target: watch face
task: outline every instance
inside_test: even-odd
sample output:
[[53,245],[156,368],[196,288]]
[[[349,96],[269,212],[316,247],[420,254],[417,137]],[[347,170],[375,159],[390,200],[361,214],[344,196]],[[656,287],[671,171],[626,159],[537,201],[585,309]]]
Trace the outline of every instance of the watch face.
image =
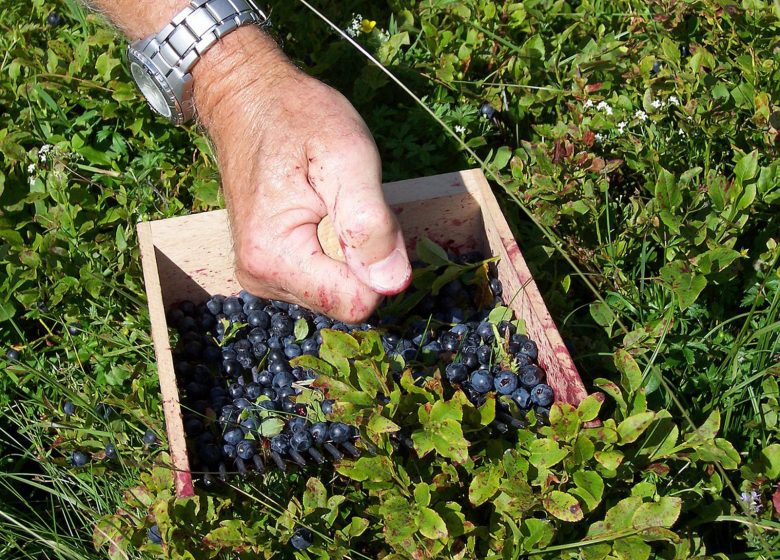
[[166,95],[161,89],[159,85],[145,68],[135,61],[131,61],[130,66],[131,72],[135,81],[149,103],[155,111],[164,117],[171,118],[172,113]]

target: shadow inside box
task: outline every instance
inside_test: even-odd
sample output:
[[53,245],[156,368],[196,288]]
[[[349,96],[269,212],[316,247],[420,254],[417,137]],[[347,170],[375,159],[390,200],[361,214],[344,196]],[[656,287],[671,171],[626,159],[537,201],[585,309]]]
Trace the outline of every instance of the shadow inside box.
[[159,248],[155,247],[155,255],[157,267],[163,293],[163,302],[165,309],[169,309],[173,305],[185,301],[191,301],[197,304],[208,299],[211,294],[206,290],[190,275],[163,253]]

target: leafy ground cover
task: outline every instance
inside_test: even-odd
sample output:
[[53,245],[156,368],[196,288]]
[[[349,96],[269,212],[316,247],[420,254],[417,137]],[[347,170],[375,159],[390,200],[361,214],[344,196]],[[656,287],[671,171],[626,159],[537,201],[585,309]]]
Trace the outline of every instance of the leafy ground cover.
[[[0,347],[20,353],[3,360],[0,387],[0,552],[2,558],[193,557],[259,557],[284,548],[298,520],[317,519],[319,554],[360,557],[361,538],[380,539],[398,557],[468,557],[479,540],[481,557],[683,558],[717,554],[738,558],[772,557],[778,547],[780,456],[778,415],[779,225],[780,35],[776,2],[670,2],[462,1],[318,2],[315,6],[417,96],[416,100],[301,2],[275,3],[274,16],[286,49],[301,65],[346,93],[366,118],[382,151],[386,180],[414,177],[483,163],[588,387],[608,395],[598,414],[606,427],[600,434],[579,425],[592,412],[559,408],[546,431],[522,433],[512,454],[486,450],[476,464],[448,474],[451,485],[478,480],[463,507],[481,511],[489,521],[464,533],[439,497],[432,470],[400,476],[393,464],[348,463],[334,479],[257,479],[238,484],[229,494],[173,501],[162,418],[133,226],[138,221],[219,207],[218,175],[207,142],[196,128],[174,129],[153,117],[132,85],[121,60],[123,41],[97,17],[75,3],[0,2],[0,240]],[[384,534],[382,520],[419,520],[408,540]],[[77,470],[67,460],[76,447],[90,452],[90,464]],[[116,446],[118,459],[104,460],[107,444]],[[385,473],[392,481],[368,481],[370,472]],[[447,469],[442,455],[425,467]],[[62,410],[67,400],[77,405],[73,416]],[[566,503],[583,517],[567,519]],[[143,438],[150,428],[161,441]]]

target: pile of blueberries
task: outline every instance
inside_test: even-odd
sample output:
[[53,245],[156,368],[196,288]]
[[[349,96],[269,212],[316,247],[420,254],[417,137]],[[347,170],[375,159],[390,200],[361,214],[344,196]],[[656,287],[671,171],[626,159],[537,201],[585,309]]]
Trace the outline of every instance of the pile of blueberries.
[[[534,341],[516,331],[515,324],[508,320],[488,322],[491,307],[476,311],[477,288],[454,279],[435,296],[428,294],[414,310],[415,316],[401,321],[387,315],[359,325],[349,325],[286,302],[265,300],[243,291],[237,296],[216,295],[201,304],[182,302],[168,312],[168,324],[180,334],[174,353],[174,367],[181,392],[184,421],[192,470],[203,474],[203,483],[209,488],[235,471],[244,476],[250,467],[262,472],[271,463],[283,471],[289,464],[306,465],[374,452],[372,444],[360,439],[357,428],[327,419],[334,403],[309,387],[317,372],[290,364],[290,360],[303,354],[318,356],[323,328],[346,332],[379,329],[386,353],[392,358],[400,357],[420,385],[437,365],[453,389],[461,388],[474,405],[482,405],[491,391],[496,394],[497,410],[493,428],[501,433],[524,426],[524,413],[533,409],[537,418],[545,421],[554,398],[553,390],[544,383],[545,373],[537,364],[538,348]],[[502,287],[493,267],[490,283],[494,307],[502,303]],[[409,438],[400,432],[390,439],[395,447],[412,444]],[[309,398],[297,400],[307,386]],[[387,403],[387,397],[379,394],[376,400]],[[304,327],[296,339],[296,325]],[[317,393],[321,400],[311,399],[310,394]]]

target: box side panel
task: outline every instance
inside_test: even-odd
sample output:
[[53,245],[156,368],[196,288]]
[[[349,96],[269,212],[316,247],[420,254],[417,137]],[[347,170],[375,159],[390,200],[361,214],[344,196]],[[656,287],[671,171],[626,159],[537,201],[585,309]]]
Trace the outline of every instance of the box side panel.
[[194,495],[194,491],[187,453],[178,392],[161,289],[158,266],[151,228],[149,223],[138,224],[138,235],[152,330],[152,335],[156,356],[169,448],[174,470],[174,477],[177,496],[184,497]]
[[470,188],[479,188],[482,192],[482,207],[486,233],[491,253],[501,258],[498,266],[499,276],[503,285],[503,296],[506,302],[525,323],[530,337],[536,342],[539,348],[539,364],[546,370],[548,383],[555,391],[557,399],[575,405],[588,395],[578,372],[536,285],[521,252],[493,194],[481,170],[477,169],[466,174],[465,179]]
[[220,210],[152,222],[150,224],[157,255],[163,303],[166,309],[175,303],[185,300],[200,302],[208,298],[209,294],[219,293],[228,294],[236,293],[241,289],[234,275],[234,258],[227,211]]

